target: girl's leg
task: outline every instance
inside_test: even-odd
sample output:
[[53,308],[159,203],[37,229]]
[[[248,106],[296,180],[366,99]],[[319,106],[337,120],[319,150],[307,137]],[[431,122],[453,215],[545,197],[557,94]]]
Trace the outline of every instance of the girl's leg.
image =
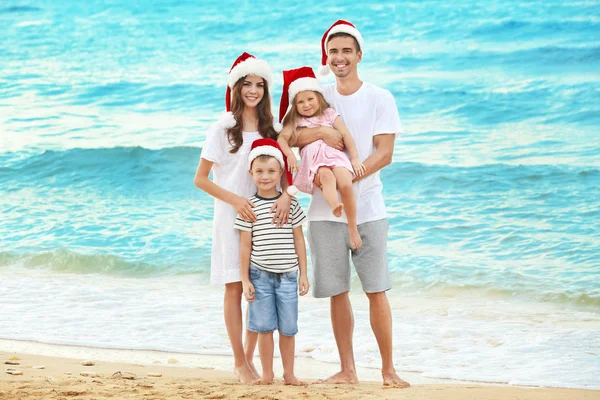
[[251,383],[257,378],[252,371],[248,364],[242,342],[242,334],[243,326],[241,302],[242,292],[242,286],[241,282],[233,282],[225,285],[224,305],[224,315],[225,323],[234,357],[234,373],[242,383]]
[[[253,373],[257,378],[260,376],[254,364],[254,355],[257,343],[258,337],[258,333],[246,329],[245,341],[244,342],[245,356],[249,366]],[[246,325],[247,327],[248,315],[248,310],[247,308],[246,317]]]
[[337,217],[341,216],[344,205],[339,202],[336,187],[336,178],[332,170],[328,167],[320,167],[317,171],[322,187],[322,191],[327,202],[332,209],[333,214]]
[[266,333],[258,333],[258,344],[260,357],[262,368],[262,376],[259,381],[254,383],[260,384],[269,385],[273,383],[274,378],[273,363],[274,343],[273,336],[273,332]]
[[348,222],[348,227],[350,238],[351,247],[354,249],[359,249],[362,245],[362,241],[358,232],[356,216],[356,202],[354,196],[352,181],[352,173],[345,168],[338,167],[332,170],[337,182],[337,187],[340,193],[344,206]]
[[303,386],[307,384],[295,377],[294,370],[295,344],[295,336],[285,336],[280,333],[279,338],[279,346],[282,360],[284,375],[284,384],[286,385]]

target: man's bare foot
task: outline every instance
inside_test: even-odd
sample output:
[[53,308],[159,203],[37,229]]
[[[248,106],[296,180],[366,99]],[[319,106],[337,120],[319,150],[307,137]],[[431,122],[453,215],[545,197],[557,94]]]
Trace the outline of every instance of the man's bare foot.
[[339,203],[339,204],[335,206],[332,210],[333,215],[339,218],[340,217],[341,217],[343,209],[343,203]]
[[286,377],[284,374],[284,385],[299,386],[308,386],[307,383],[304,382],[299,380],[299,379],[292,375],[291,377]]
[[253,372],[247,364],[246,364],[239,367],[235,367],[233,372],[242,384],[251,384],[255,381],[257,377],[255,376]]
[[314,382],[316,384],[357,384],[358,380],[357,376],[355,372],[347,372],[341,371],[325,379],[321,379]]
[[348,231],[349,229],[349,233],[351,248],[354,249],[359,249],[362,245],[362,238],[361,240],[357,227],[351,228],[349,226]]
[[383,386],[385,387],[400,388],[406,388],[410,387],[410,384],[399,377],[395,371],[388,373],[383,373],[382,371],[383,381]]

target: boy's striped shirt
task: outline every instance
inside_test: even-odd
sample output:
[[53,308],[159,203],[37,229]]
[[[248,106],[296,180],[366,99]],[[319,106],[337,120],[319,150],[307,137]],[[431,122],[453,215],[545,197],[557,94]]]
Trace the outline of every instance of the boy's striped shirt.
[[279,228],[272,224],[274,213],[269,212],[274,203],[282,195],[269,199],[261,197],[256,194],[249,199],[256,206],[253,210],[257,217],[256,222],[245,222],[238,213],[235,223],[235,229],[252,232],[252,250],[250,258],[252,263],[261,269],[271,272],[280,273],[295,271],[298,267],[298,258],[295,251],[293,235],[293,229],[303,224],[306,219],[304,212],[296,199],[292,198],[288,223]]

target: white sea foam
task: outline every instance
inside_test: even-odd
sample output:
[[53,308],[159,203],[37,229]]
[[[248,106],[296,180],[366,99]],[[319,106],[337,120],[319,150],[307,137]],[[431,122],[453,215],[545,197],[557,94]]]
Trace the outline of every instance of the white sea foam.
[[[401,296],[391,291],[390,296],[394,319],[394,355],[397,368],[402,371],[420,371],[423,377],[481,381],[525,385],[600,389],[597,378],[600,367],[600,317],[597,312],[581,309],[561,309],[554,305],[511,302],[471,296]],[[2,287],[0,295],[4,318],[0,321],[1,338],[105,348],[147,350],[212,355],[231,355],[222,320],[222,289],[202,284],[197,275],[150,278],[128,278],[91,275],[53,274],[39,270],[5,267],[1,273]],[[300,300],[300,332],[297,338],[298,356],[333,363],[338,359],[329,320],[328,301],[305,297]],[[355,312],[355,352],[357,363],[361,367],[378,368],[380,360],[376,343],[368,324],[368,303],[356,287],[352,296]]]

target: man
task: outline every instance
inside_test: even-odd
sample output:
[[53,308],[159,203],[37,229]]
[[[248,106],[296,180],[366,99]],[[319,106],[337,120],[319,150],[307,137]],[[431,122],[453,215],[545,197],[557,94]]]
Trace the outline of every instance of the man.
[[[344,219],[334,217],[320,190],[315,188],[308,212],[308,238],[314,274],[314,297],[330,297],[331,318],[342,369],[332,376],[317,383],[358,383],[353,352],[353,341],[354,318],[349,296],[351,272],[349,258],[350,253],[370,305],[370,321],[382,358],[382,374],[384,386],[409,387],[408,383],[399,378],[394,367],[392,353],[392,319],[390,306],[385,292],[391,288],[387,259],[388,225],[382,191],[383,187],[379,177],[379,171],[391,163],[396,133],[400,134],[402,129],[394,98],[389,91],[361,81],[356,70],[362,57],[363,38],[353,24],[339,20],[324,33],[322,40],[322,68],[329,69],[336,75],[336,84],[323,87],[325,97],[330,104],[341,116],[355,140],[360,159],[366,167],[366,175],[355,178],[354,188],[357,204],[357,219],[359,233],[363,242],[362,248],[352,252]],[[303,146],[320,138],[333,147],[344,149],[340,134],[333,129],[321,127],[301,130],[297,142],[298,146]]]

